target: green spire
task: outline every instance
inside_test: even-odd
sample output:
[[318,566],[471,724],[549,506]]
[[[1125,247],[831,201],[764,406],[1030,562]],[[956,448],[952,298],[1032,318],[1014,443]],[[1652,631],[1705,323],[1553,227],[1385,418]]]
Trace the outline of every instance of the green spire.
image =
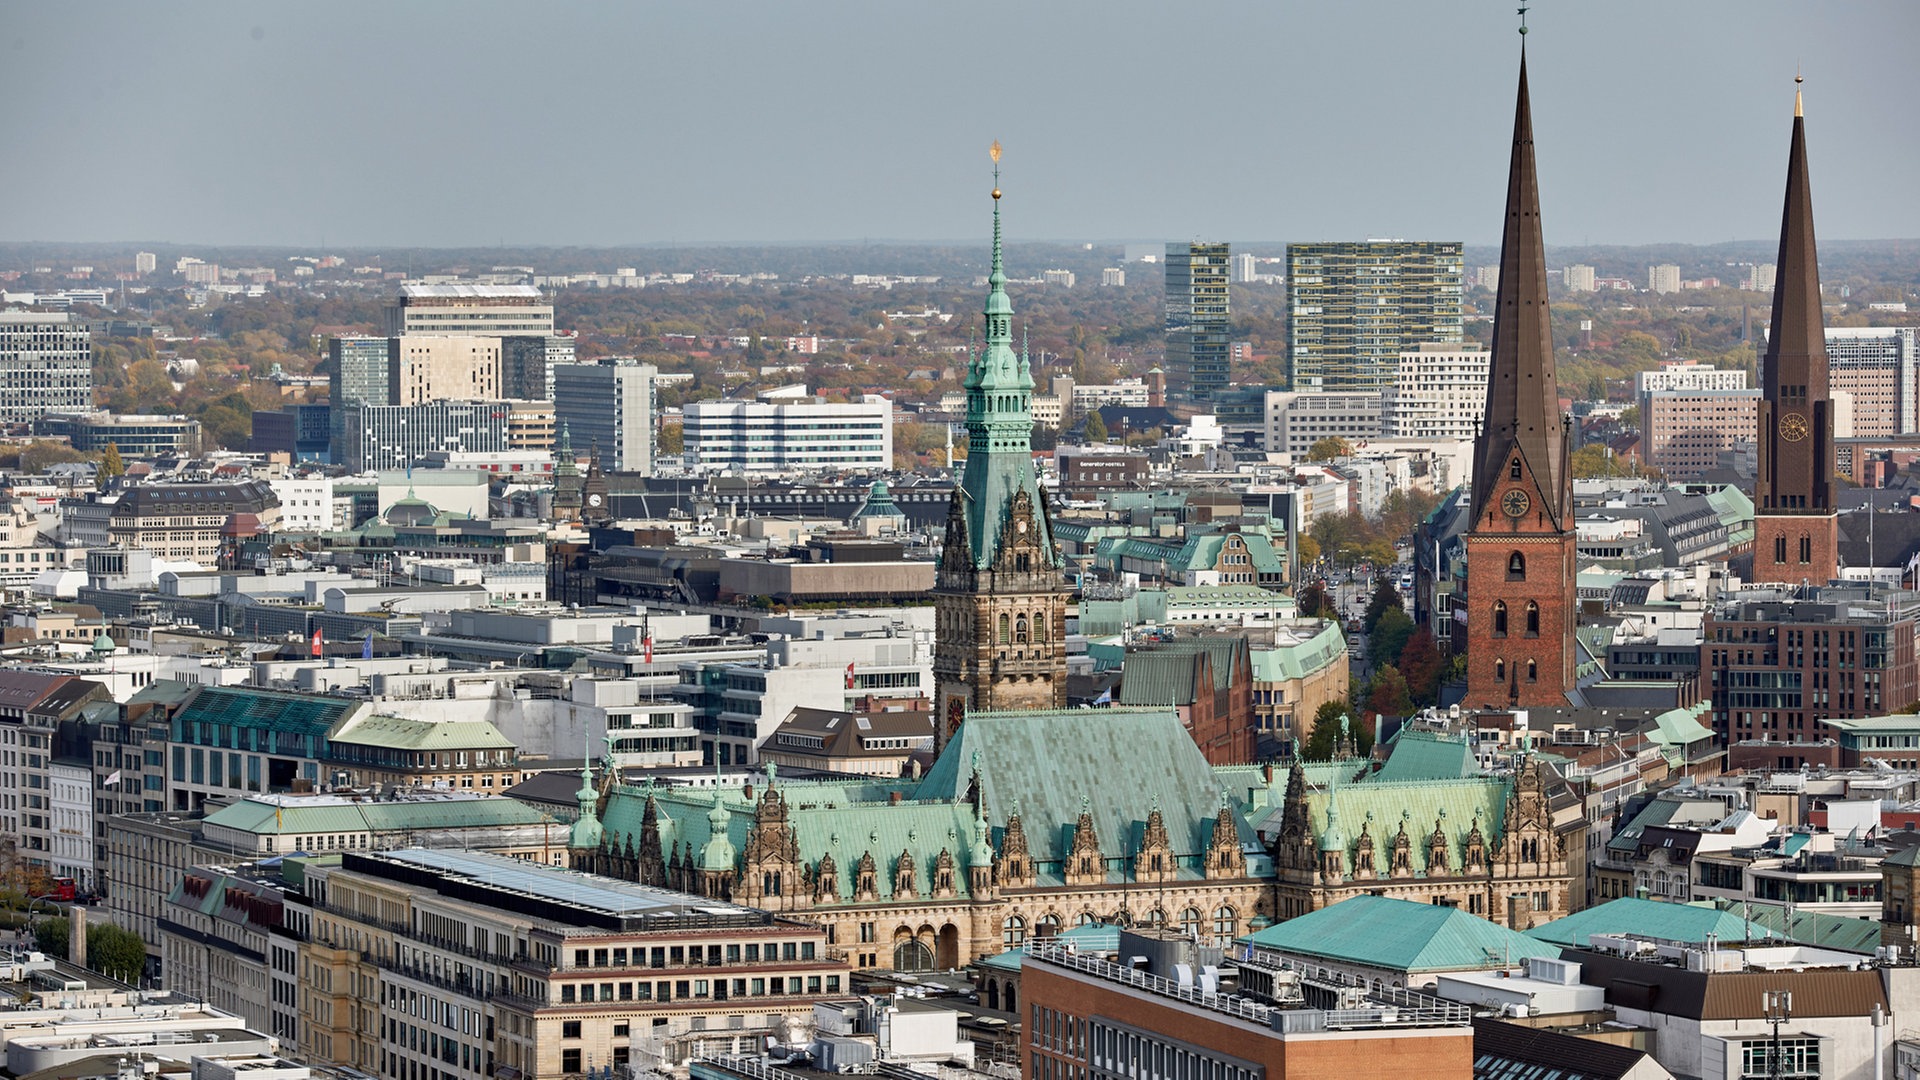
[[596,810],[598,794],[592,783],[592,771],[589,763],[581,770],[582,786],[576,793],[579,807],[579,815],[570,832],[569,847],[576,849],[597,849],[602,845],[603,829],[597,817]]
[[716,786],[713,797],[713,804],[708,814],[710,837],[701,854],[701,869],[709,871],[722,872],[734,869],[735,850],[728,837],[727,830],[730,816],[723,804],[723,796]]

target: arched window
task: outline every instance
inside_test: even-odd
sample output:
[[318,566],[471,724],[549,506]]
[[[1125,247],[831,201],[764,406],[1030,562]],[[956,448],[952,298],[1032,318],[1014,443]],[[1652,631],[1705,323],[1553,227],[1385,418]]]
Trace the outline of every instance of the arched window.
[[1034,642],[1045,642],[1047,638],[1047,628],[1049,620],[1045,612],[1034,614],[1032,626]]
[[1509,558],[1507,572],[1509,580],[1525,580],[1525,557],[1520,551],[1512,552]]
[[1505,665],[1503,660],[1496,660],[1494,667],[1495,677],[1496,681],[1504,681],[1506,676]]
[[1531,683],[1537,681],[1537,666],[1536,662],[1532,660],[1527,660],[1527,681]]
[[1017,915],[1013,915],[1006,918],[1003,922],[1003,947],[1010,949],[1020,947],[1025,943],[1027,935],[1027,926],[1023,917]]
[[1145,915],[1145,925],[1150,928],[1157,928],[1162,927],[1166,924],[1167,918],[1166,912],[1162,908],[1155,907]]
[[1052,937],[1059,932],[1061,921],[1058,914],[1050,912],[1040,917],[1037,924],[1038,936],[1045,938]]
[[1098,917],[1089,911],[1080,913],[1076,921],[1076,927],[1084,927],[1098,925],[1099,921]]
[[1010,622],[1009,617],[1005,614],[1001,614],[998,619],[998,643],[1007,645],[1010,641]]
[[1197,936],[1201,930],[1202,920],[1201,913],[1195,908],[1189,907],[1180,914],[1180,931],[1187,936]]
[[1237,918],[1235,910],[1232,906],[1223,905],[1215,911],[1213,931],[1217,938],[1229,939],[1235,934],[1237,923]]
[[1029,624],[1027,616],[1023,614],[1018,616],[1015,623],[1014,637],[1015,643],[1024,644],[1029,643]]
[[1522,468],[1521,463],[1519,458],[1515,457],[1510,464],[1510,478],[1514,480],[1519,480],[1523,479]]
[[1493,606],[1493,619],[1492,634],[1496,637],[1505,637],[1508,631],[1508,610],[1504,601],[1496,600]]
[[908,972],[928,971],[933,969],[933,954],[931,949],[925,944],[916,940],[908,940],[900,943],[895,947],[893,968],[897,971]]
[[1526,607],[1526,634],[1530,637],[1537,637],[1540,630],[1540,614],[1537,602],[1529,601]]

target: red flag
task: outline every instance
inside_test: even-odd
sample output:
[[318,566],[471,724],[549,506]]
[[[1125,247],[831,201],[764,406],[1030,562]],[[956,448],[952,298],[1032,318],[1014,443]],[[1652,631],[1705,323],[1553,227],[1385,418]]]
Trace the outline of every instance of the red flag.
[[643,650],[644,662],[651,664],[653,661],[653,640],[650,634],[643,639]]
[[855,688],[855,664],[849,663],[846,669],[845,676],[845,689],[851,690]]
[[322,631],[318,628],[315,629],[311,642],[311,655],[317,658],[323,656],[323,640]]

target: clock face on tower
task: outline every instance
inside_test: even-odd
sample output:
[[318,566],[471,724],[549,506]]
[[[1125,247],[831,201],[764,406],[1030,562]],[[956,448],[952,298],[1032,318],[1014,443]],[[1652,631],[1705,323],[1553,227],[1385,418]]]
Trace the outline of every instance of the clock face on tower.
[[1781,437],[1790,442],[1797,442],[1803,440],[1809,434],[1809,426],[1804,416],[1794,412],[1790,412],[1783,415],[1778,424],[1778,430]]
[[1515,489],[1506,492],[1500,501],[1503,512],[1508,516],[1517,519],[1524,516],[1530,507],[1530,497],[1523,491]]
[[588,505],[595,507],[601,506],[602,500],[602,495],[595,493],[587,496],[586,501]]

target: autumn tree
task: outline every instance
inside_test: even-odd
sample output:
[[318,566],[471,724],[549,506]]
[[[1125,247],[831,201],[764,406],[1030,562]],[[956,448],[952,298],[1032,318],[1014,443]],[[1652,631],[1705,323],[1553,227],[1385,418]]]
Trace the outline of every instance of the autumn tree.
[[1414,704],[1410,696],[1408,684],[1399,669],[1391,664],[1384,664],[1377,669],[1368,684],[1366,706],[1373,713],[1393,717],[1405,717],[1414,711]]
[[1316,441],[1309,450],[1306,458],[1307,462],[1323,462],[1352,455],[1352,446],[1346,439],[1335,436],[1330,436]]
[[1410,698],[1417,705],[1430,705],[1437,701],[1440,678],[1444,669],[1444,662],[1438,651],[1431,629],[1423,623],[1413,631],[1399,655],[1398,668],[1404,678]]
[[1400,599],[1396,587],[1386,574],[1379,574],[1364,616],[1364,625],[1369,633],[1374,632],[1381,619],[1390,611],[1402,611]]
[[684,425],[680,422],[662,422],[657,443],[658,453],[663,456],[676,457],[684,453]]
[[110,442],[101,455],[97,478],[103,487],[108,480],[125,475],[125,465],[116,443]]
[[1302,617],[1311,618],[1319,616],[1324,608],[1328,607],[1326,591],[1323,585],[1317,581],[1308,585],[1299,592],[1297,599],[1298,614]]
[[1396,606],[1385,612],[1371,631],[1369,637],[1369,658],[1376,667],[1396,662],[1414,632],[1414,627],[1411,619],[1404,610]]

